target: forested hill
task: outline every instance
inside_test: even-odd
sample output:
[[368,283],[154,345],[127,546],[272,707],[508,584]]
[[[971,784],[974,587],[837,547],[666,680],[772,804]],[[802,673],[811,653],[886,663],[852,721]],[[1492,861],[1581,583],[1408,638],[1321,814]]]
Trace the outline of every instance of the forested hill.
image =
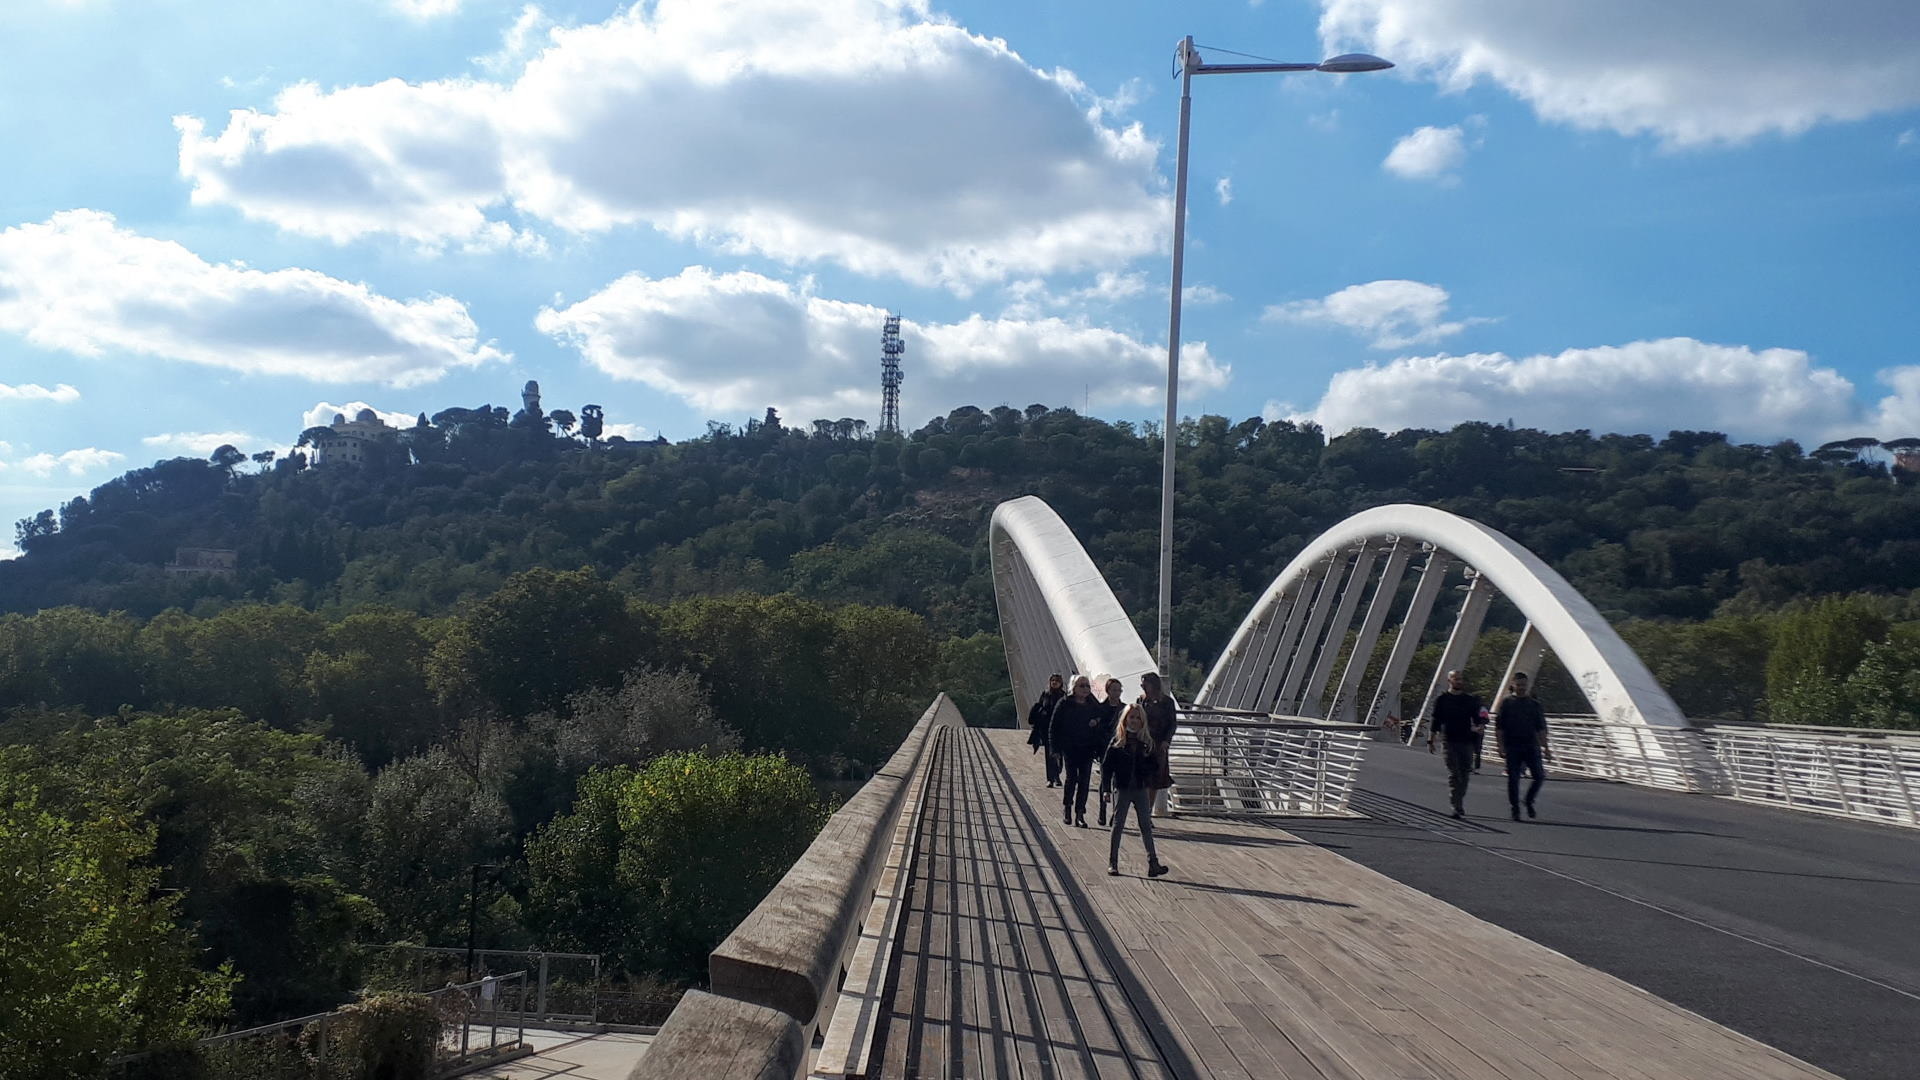
[[[1023,492],[1041,495],[1075,528],[1135,619],[1150,619],[1157,537],[1160,440],[1154,431],[1036,406],[1024,410],[962,408],[904,437],[863,437],[855,424],[782,425],[776,417],[677,444],[588,441],[556,434],[548,417],[454,408],[399,434],[363,467],[306,468],[303,455],[256,472],[237,454],[156,462],[17,526],[24,557],[0,565],[0,611],[71,605],[149,616],[171,607],[205,615],[240,601],[280,601],[337,613],[375,603],[433,614],[493,591],[519,569],[589,567],[641,600],[744,591],[908,607],[946,636],[995,629],[985,525],[995,503]],[[1312,426],[1206,417],[1181,426],[1176,645],[1200,661],[1213,657],[1272,574],[1317,532],[1364,507],[1401,500],[1439,505],[1501,529],[1554,565],[1611,617],[1702,619],[1718,611],[1764,611],[1801,596],[1855,591],[1902,592],[1920,584],[1920,490],[1877,465],[1810,460],[1796,444],[1732,445],[1716,433],[1676,432],[1663,439],[1464,424],[1450,431],[1352,432],[1329,441]],[[163,568],[181,547],[234,548],[239,568],[230,576],[171,575]]]

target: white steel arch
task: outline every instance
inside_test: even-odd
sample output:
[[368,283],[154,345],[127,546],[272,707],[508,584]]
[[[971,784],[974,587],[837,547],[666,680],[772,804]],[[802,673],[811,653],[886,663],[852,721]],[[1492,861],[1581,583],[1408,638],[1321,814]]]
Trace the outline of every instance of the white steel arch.
[[[1558,573],[1509,537],[1483,524],[1429,506],[1394,504],[1362,511],[1322,534],[1288,564],[1246,617],[1195,700],[1200,703],[1320,714],[1317,699],[1268,701],[1228,695],[1229,687],[1263,684],[1264,674],[1246,669],[1264,664],[1288,665],[1289,660],[1256,647],[1262,629],[1305,608],[1316,573],[1329,581],[1343,560],[1385,550],[1401,561],[1410,544],[1426,551],[1425,567],[1404,624],[1401,645],[1390,659],[1378,698],[1395,694],[1448,567],[1456,561],[1469,567],[1470,590],[1440,669],[1462,665],[1495,589],[1512,601],[1529,622],[1508,671],[1533,668],[1545,647],[1552,648],[1602,721],[1668,728],[1686,727],[1686,718],[1642,662],[1591,604]],[[1364,666],[1399,581],[1397,568],[1378,585],[1361,637],[1366,649],[1357,648],[1341,685],[1343,694],[1358,689],[1355,663]],[[1302,650],[1324,629],[1324,650],[1340,649],[1349,626],[1338,621],[1329,627],[1311,626],[1302,637]],[[1359,717],[1364,722],[1376,722],[1390,701]],[[1364,573],[1354,573],[1346,588],[1365,588]],[[1349,619],[1357,606],[1357,595],[1340,608]],[[1417,722],[1425,701],[1407,719]],[[1335,702],[1335,712],[1353,701]]]
[[1139,676],[1158,668],[1104,579],[1070,529],[1044,501],[1031,495],[1001,503],[991,516],[990,551],[1003,640],[1019,717],[1040,694],[1050,673],[1108,674],[1121,679],[1131,692]]

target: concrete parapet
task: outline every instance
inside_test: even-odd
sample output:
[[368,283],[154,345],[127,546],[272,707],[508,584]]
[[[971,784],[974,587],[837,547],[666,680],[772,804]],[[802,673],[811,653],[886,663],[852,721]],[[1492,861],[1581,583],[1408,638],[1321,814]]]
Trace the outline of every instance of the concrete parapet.
[[[888,762],[830,818],[808,849],[760,904],[709,956],[712,993],[781,1011],[808,1033],[827,1024],[846,958],[856,940],[889,846],[908,780],[921,760],[936,727],[962,724],[962,717],[944,692],[935,699]],[[648,1056],[658,1056],[658,1043]]]
[[683,1080],[726,1077],[747,1080],[790,1080],[806,1068],[807,1045],[801,1027],[789,1014],[755,1004],[694,990],[685,994],[629,1076],[629,1080]]

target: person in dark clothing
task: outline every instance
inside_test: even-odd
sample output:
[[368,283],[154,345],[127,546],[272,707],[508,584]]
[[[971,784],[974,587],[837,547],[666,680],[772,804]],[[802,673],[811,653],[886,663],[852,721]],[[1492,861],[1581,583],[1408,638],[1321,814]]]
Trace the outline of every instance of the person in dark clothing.
[[[1105,696],[1101,704],[1107,708],[1107,714],[1100,727],[1097,745],[1104,748],[1111,743],[1127,704],[1123,701],[1124,685],[1121,680],[1108,676],[1103,681]],[[1099,792],[1099,809],[1098,824],[1102,827],[1108,826],[1108,810],[1111,787],[1106,778],[1103,754],[1101,763],[1102,777]]]
[[1086,827],[1084,815],[1088,799],[1093,759],[1100,751],[1099,732],[1107,711],[1103,703],[1092,696],[1090,680],[1082,674],[1074,679],[1071,695],[1061,699],[1055,708],[1050,727],[1050,737],[1056,752],[1061,756],[1064,782],[1063,813],[1066,823]]
[[1173,787],[1169,756],[1173,737],[1177,728],[1176,706],[1171,696],[1167,694],[1160,676],[1155,672],[1146,672],[1141,677],[1142,697],[1136,702],[1145,715],[1148,731],[1153,741],[1156,755],[1156,767],[1150,786],[1159,801],[1159,808],[1164,812],[1164,797],[1158,794]]
[[1060,760],[1051,747],[1050,734],[1050,723],[1053,711],[1061,699],[1066,696],[1061,675],[1055,673],[1049,677],[1047,689],[1029,710],[1030,733],[1028,743],[1038,752],[1044,753],[1048,788],[1058,785],[1060,777]]
[[1524,804],[1528,817],[1537,817],[1535,801],[1544,781],[1544,759],[1550,757],[1547,726],[1542,705],[1531,695],[1528,676],[1523,672],[1517,672],[1510,683],[1509,692],[1495,708],[1493,723],[1506,764],[1507,783],[1512,819],[1520,820],[1523,802],[1519,792],[1520,775],[1523,770],[1530,774],[1531,782],[1525,795]]
[[1464,800],[1474,765],[1474,736],[1485,729],[1486,712],[1481,699],[1469,692],[1462,673],[1456,670],[1447,672],[1448,689],[1436,697],[1431,708],[1428,747],[1430,753],[1435,752],[1436,738],[1444,740],[1453,818],[1464,818]]
[[1103,790],[1110,785],[1118,792],[1110,837],[1109,875],[1119,875],[1119,851],[1129,808],[1135,812],[1148,858],[1148,877],[1159,877],[1169,872],[1169,868],[1158,861],[1149,809],[1153,790],[1151,785],[1158,769],[1158,750],[1149,731],[1147,714],[1137,705],[1126,708],[1112,741],[1107,745],[1102,763]]

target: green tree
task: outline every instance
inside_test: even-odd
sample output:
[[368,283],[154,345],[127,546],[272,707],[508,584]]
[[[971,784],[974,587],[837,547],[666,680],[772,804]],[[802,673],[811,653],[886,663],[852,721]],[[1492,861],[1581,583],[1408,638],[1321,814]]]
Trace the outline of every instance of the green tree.
[[501,862],[512,850],[508,810],[500,794],[444,748],[394,762],[375,777],[366,814],[363,890],[384,914],[389,937],[443,945],[460,939],[472,864]]
[[192,937],[177,925],[178,896],[159,892],[160,871],[148,863],[154,836],[123,813],[98,808],[73,814],[51,810],[13,762],[0,761],[0,894],[0,964],[5,970],[5,992],[0,994],[0,1078],[7,1080],[60,1080],[99,1075],[112,1055],[190,1042],[226,1013],[233,978],[228,972],[200,970]]
[[691,752],[663,755],[641,769],[597,772],[583,780],[574,813],[558,818],[527,845],[533,910],[546,912],[553,936],[620,957],[630,970],[650,972],[677,980],[695,980],[704,976],[707,954],[762,899],[810,843],[826,814],[805,771],[779,757]]
[[457,699],[465,684],[505,715],[514,716],[561,708],[569,695],[590,687],[615,685],[623,673],[646,655],[652,642],[645,620],[629,612],[625,597],[588,569],[563,572],[533,568],[510,577],[495,593],[471,606],[460,626],[444,638],[434,653],[435,681],[443,696]]
[[1884,639],[1890,624],[1881,604],[1866,596],[1828,596],[1791,609],[1779,616],[1767,662],[1766,685],[1770,718],[1773,722],[1824,725],[1847,725],[1853,723],[1840,688],[1865,657],[1868,644]]

